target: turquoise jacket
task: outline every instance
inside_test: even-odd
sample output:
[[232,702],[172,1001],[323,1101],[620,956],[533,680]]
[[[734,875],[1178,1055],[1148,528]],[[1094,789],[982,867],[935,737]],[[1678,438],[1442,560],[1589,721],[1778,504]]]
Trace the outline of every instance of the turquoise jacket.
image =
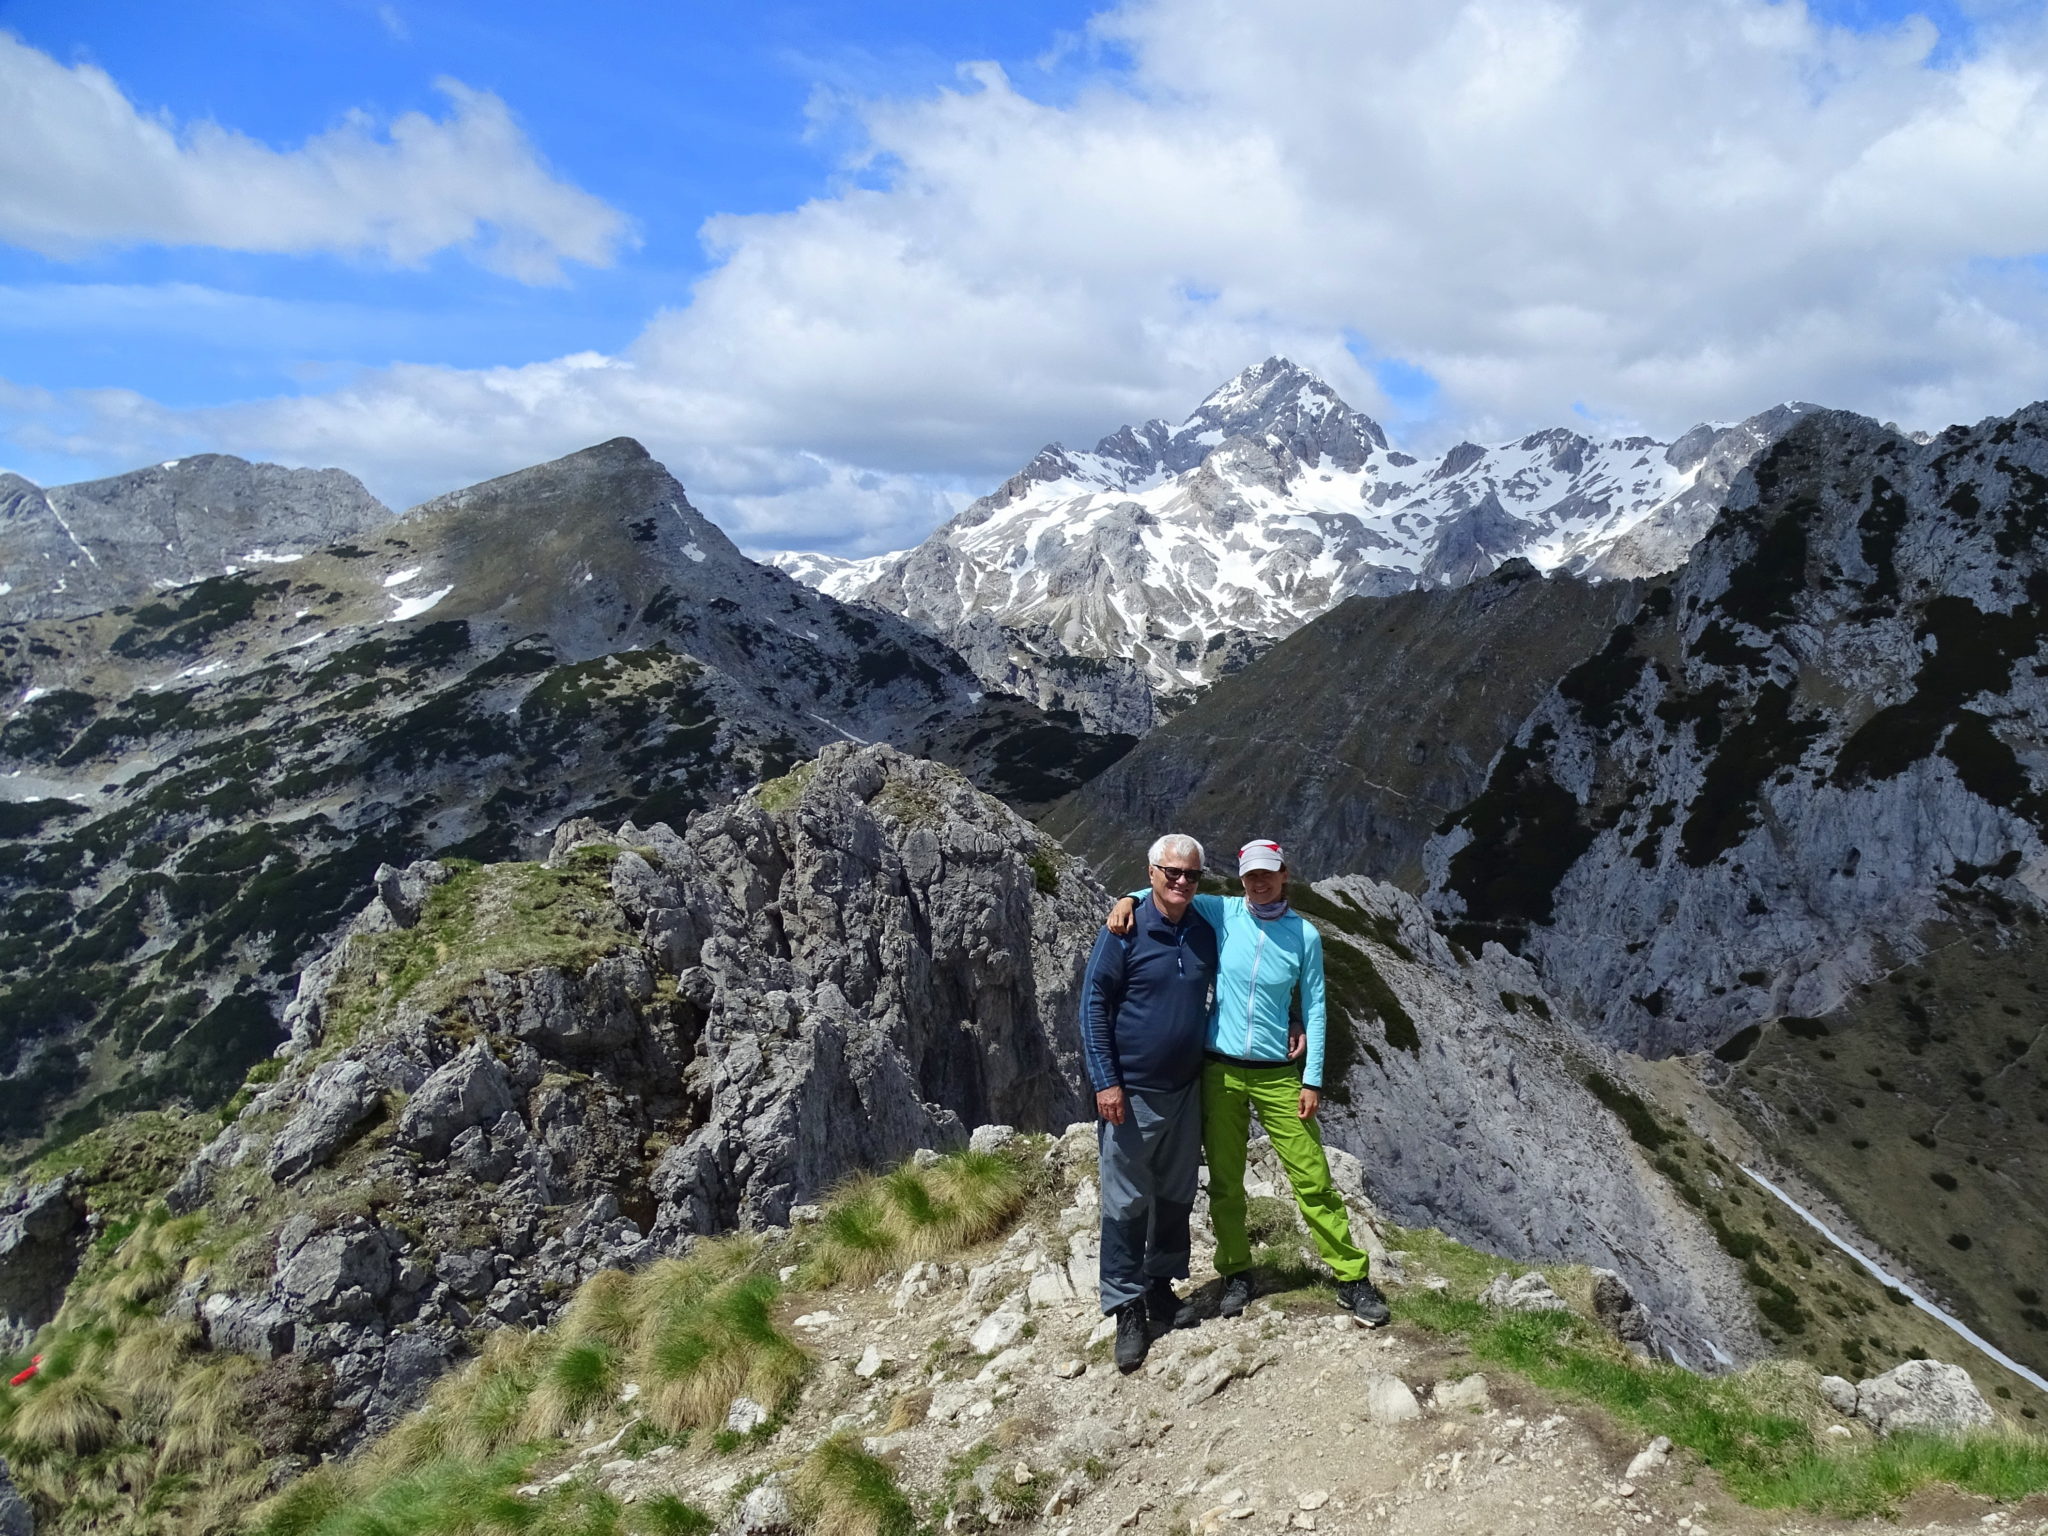
[[[1206,1049],[1231,1057],[1257,1061],[1286,1062],[1291,1004],[1298,985],[1307,1044],[1302,1080],[1305,1086],[1321,1089],[1326,1029],[1324,970],[1320,935],[1312,924],[1294,912],[1268,922],[1254,917],[1243,898],[1195,895],[1192,906],[1218,933],[1220,952],[1215,1001],[1208,1023]],[[1147,892],[1132,892],[1141,901]]]

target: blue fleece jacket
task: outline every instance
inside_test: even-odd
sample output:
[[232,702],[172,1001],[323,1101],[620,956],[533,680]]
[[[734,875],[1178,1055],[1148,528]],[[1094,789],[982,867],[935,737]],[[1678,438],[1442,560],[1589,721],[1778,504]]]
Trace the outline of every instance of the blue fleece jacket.
[[1134,933],[1123,939],[1105,930],[1099,933],[1083,979],[1081,1028],[1086,1068],[1096,1091],[1119,1086],[1138,1092],[1174,1091],[1189,1085],[1200,1075],[1219,955],[1216,929],[1190,909],[1178,925],[1167,920],[1148,895],[1136,908]]
[[1235,1058],[1279,1064],[1286,1061],[1292,999],[1298,987],[1307,1048],[1302,1070],[1304,1086],[1322,1088],[1326,1031],[1325,984],[1320,934],[1310,922],[1293,912],[1272,920],[1257,919],[1243,898],[1205,895],[1193,897],[1192,911],[1212,924],[1220,939],[1220,963],[1214,1008],[1206,1034],[1207,1049]]

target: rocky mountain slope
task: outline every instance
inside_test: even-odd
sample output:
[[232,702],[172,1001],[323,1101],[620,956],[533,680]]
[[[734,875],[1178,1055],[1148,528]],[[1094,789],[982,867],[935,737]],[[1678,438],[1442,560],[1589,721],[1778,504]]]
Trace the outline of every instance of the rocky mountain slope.
[[291,561],[319,547],[375,533],[392,515],[351,476],[337,469],[297,470],[207,453],[101,480],[43,489],[16,475],[0,474],[0,622],[85,616],[119,604],[139,604],[163,591],[213,577]]
[[[1171,1340],[1127,1401],[1095,1352],[1092,1128],[1024,1143],[1011,1127],[1056,1130],[1081,1116],[1076,988],[1108,898],[1077,859],[948,767],[844,742],[675,832],[666,825],[564,823],[543,863],[424,862],[378,872],[373,903],[305,974],[290,1011],[292,1048],[254,1074],[164,1197],[163,1117],[135,1117],[43,1162],[0,1211],[0,1292],[15,1343],[44,1351],[50,1379],[0,1403],[0,1442],[58,1528],[170,1512],[205,1525],[387,1429],[355,1471],[317,1473],[302,1498],[334,1498],[335,1480],[424,1468],[445,1489],[523,1437],[601,1481],[606,1497],[744,1502],[746,1476],[853,1425],[902,1454],[908,1486],[983,1501],[946,1481],[943,1460],[978,1445],[999,1402],[1045,1427],[1007,1431],[1009,1450],[1123,1413],[1121,1439],[1033,1464],[1034,1509],[1056,1518],[1091,1502],[1159,1404],[1201,1416],[1224,1393],[1237,1431],[1317,1341],[1315,1388],[1338,1418],[1390,1427],[1425,1399],[1440,1416],[1521,1403],[1520,1388],[1471,1384],[1467,1353],[1523,1337],[1517,1315],[1609,1372],[1661,1357],[1715,1372],[1766,1356],[1774,1339],[1808,1357],[1791,1379],[1818,1429],[1818,1368],[1864,1377],[1926,1349],[1929,1328],[1823,1243],[1777,1224],[1712,1141],[1629,1091],[1623,1064],[1572,1032],[1520,957],[1455,953],[1413,897],[1353,876],[1295,892],[1325,934],[1332,1028],[1327,1129],[1339,1182],[1410,1330],[1358,1360],[1395,1385],[1335,1373],[1363,1342],[1339,1342],[1269,1152],[1254,1158],[1253,1191],[1268,1302],[1245,1321]],[[1541,1486],[1581,1516],[1618,1511],[1627,1458],[1524,1420],[1485,1443],[1568,1458],[1572,1472]],[[1426,1487],[1511,1502],[1519,1476],[1437,1461]],[[1360,1484],[1339,1459],[1324,1487],[1349,1512],[1401,1508],[1402,1478]],[[673,1437],[691,1426],[727,1431],[678,1460]],[[1977,1369],[1999,1402],[2035,1412],[1999,1372]],[[902,1371],[915,1413],[869,1385]],[[1163,1474],[1142,1457],[1125,1465],[1125,1493]],[[1151,1495],[1156,1509],[1188,1497],[1177,1474]],[[551,1460],[521,1498],[558,1488]],[[1593,1266],[1526,1275],[1530,1260]],[[1882,1330],[1884,1360],[1854,1341]]]
[[0,896],[0,1135],[46,1134],[69,1105],[91,1101],[90,1115],[177,1098],[216,1102],[279,1039],[277,1011],[299,968],[343,922],[374,869],[441,853],[497,860],[541,845],[564,815],[673,820],[802,760],[831,740],[884,738],[958,764],[987,787],[1025,805],[1053,799],[1123,748],[1014,698],[987,694],[953,651],[892,615],[845,606],[741,556],[638,444],[623,439],[415,507],[368,544],[336,543],[286,565],[211,579],[139,607],[0,628]]
[[1306,624],[1143,738],[1132,752],[1046,812],[1041,823],[1119,888],[1141,879],[1146,830],[1180,829],[1200,838],[1219,862],[1251,835],[1280,836],[1298,873],[1313,879],[1340,871],[1364,873],[1414,891],[1422,886],[1421,849],[1438,826],[1479,791],[1495,756],[1559,676],[1596,649],[1641,600],[1637,584],[1540,575],[1518,559],[1462,587],[1351,599]]
[[1433,906],[1468,950],[1496,941],[1530,957],[1571,1010],[1606,1040],[1642,1053],[1717,1052],[1725,1097],[1874,1235],[1921,1270],[1962,1314],[2023,1360],[2048,1365],[2048,1323],[2031,1277],[2048,1269],[2048,1113],[2040,1108],[2039,958],[2048,780],[2043,603],[2048,591],[2048,408],[2037,406],[1920,444],[1852,415],[1812,415],[1760,458],[1685,569],[1556,687],[1498,761],[1485,790],[1429,849]]
[[[288,1352],[333,1369],[333,1406],[348,1423],[385,1421],[479,1324],[527,1324],[552,1315],[566,1278],[684,1248],[697,1235],[777,1223],[854,1170],[965,1142],[977,1124],[1061,1127],[1084,1113],[1076,1034],[1079,977],[1109,899],[1077,860],[951,770],[879,747],[841,746],[672,833],[666,826],[564,824],[546,865],[421,863],[380,874],[377,898],[336,948],[308,967],[288,1015],[294,1049],[279,1071],[266,1068],[168,1195],[173,1213],[204,1212],[180,1306],[220,1346],[268,1359]],[[1575,1259],[1618,1271],[1646,1306],[1642,1344],[1706,1366],[1762,1351],[1745,1280],[1704,1219],[1673,1192],[1587,1078],[1589,1058],[1547,1016],[1527,965],[1505,955],[1474,967],[1455,958],[1410,897],[1355,879],[1303,894],[1327,932],[1332,1004],[1330,1137],[1365,1162],[1384,1208],[1511,1255]],[[45,1289],[25,1288],[10,1326],[32,1330]]]
[[1641,437],[1600,442],[1560,429],[1489,448],[1464,442],[1430,463],[1391,448],[1379,425],[1351,408],[1315,375],[1277,356],[1246,370],[1210,396],[1177,429],[1161,420],[1119,430],[1086,452],[1050,445],[1020,472],[911,550],[852,563],[788,553],[775,561],[824,590],[899,612],[954,642],[988,680],[1007,687],[1039,678],[1039,701],[1075,709],[1102,728],[1142,732],[1154,720],[1135,684],[1140,677],[1169,710],[1277,639],[1348,597],[1464,583],[1511,559],[1594,577],[1653,575],[1678,565],[1743,462],[1811,407],[1783,406],[1730,429],[1702,427],[1669,446]]

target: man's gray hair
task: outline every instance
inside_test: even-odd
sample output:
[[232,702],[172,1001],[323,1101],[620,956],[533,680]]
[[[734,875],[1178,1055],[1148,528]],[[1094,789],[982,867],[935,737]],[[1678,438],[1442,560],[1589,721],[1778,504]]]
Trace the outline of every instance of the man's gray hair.
[[1171,856],[1192,857],[1193,867],[1200,868],[1204,863],[1204,849],[1199,841],[1185,834],[1169,833],[1157,839],[1148,850],[1148,864],[1158,864]]

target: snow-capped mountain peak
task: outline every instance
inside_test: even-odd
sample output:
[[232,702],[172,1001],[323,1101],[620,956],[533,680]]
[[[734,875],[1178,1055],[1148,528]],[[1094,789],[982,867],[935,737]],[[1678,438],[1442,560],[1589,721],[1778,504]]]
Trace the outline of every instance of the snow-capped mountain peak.
[[[1152,705],[1124,674],[1135,667],[1156,695],[1186,694],[1347,597],[1469,582],[1512,558],[1592,576],[1638,576],[1674,568],[1709,524],[1733,475],[1810,406],[1783,405],[1730,429],[1698,428],[1671,447],[1644,436],[1598,440],[1558,427],[1492,447],[1462,442],[1431,462],[1392,449],[1382,429],[1313,373],[1277,355],[1246,369],[1203,400],[1177,428],[1160,419],[1121,428],[1085,451],[1049,443],[1021,471],[910,550],[853,562],[794,552],[771,557],[782,569],[835,595],[893,609],[947,637],[992,684],[1079,710],[1100,728],[1146,729]],[[1103,675],[1116,674],[1114,716],[1074,677]]]

